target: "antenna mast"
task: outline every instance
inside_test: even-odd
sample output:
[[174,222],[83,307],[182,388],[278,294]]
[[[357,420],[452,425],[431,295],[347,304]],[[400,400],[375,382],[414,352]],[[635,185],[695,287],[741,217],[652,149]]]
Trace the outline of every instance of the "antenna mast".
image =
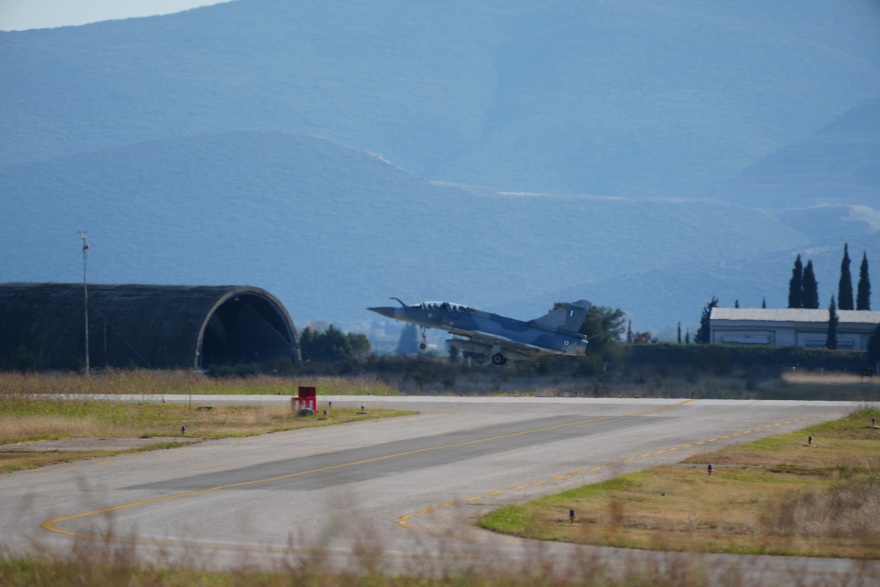
[[87,270],[87,254],[89,249],[89,245],[86,240],[87,236],[87,231],[81,231],[79,232],[83,245],[82,249],[83,253],[83,275],[84,297],[84,326],[85,338],[84,342],[85,346],[85,374],[90,375],[89,342],[89,328],[88,305],[88,293]]

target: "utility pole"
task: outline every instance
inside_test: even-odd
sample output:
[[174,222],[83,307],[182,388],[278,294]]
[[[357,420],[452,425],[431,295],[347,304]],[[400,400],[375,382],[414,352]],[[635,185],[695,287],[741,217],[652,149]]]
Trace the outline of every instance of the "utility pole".
[[85,337],[84,341],[85,347],[85,373],[88,377],[90,373],[89,342],[89,328],[88,305],[88,293],[87,270],[87,254],[89,249],[89,245],[86,240],[87,236],[87,231],[81,231],[79,232],[83,245],[82,249],[83,253],[83,275],[84,297],[84,327]]

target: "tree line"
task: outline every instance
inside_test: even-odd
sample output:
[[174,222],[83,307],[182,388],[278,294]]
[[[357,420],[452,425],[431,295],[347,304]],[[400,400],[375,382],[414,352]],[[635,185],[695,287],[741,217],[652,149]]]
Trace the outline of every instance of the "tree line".
[[[871,288],[869,276],[869,267],[866,253],[864,251],[860,271],[855,300],[850,269],[851,260],[848,253],[848,244],[845,243],[838,284],[838,293],[836,298],[832,295],[831,304],[840,310],[871,310],[870,302]],[[815,277],[812,261],[808,261],[805,267],[799,254],[795,260],[789,285],[788,300],[788,308],[796,308],[819,309],[818,283]]]
[[[867,253],[864,252],[860,267],[859,279],[855,296],[852,284],[852,277],[850,269],[851,261],[848,251],[848,244],[845,242],[838,283],[838,296],[832,295],[828,306],[829,314],[826,348],[833,350],[837,348],[837,333],[839,321],[838,310],[871,310],[870,298],[871,290]],[[820,305],[817,282],[811,259],[804,267],[801,255],[797,255],[789,282],[788,301],[788,308],[818,309]],[[693,341],[699,344],[707,344],[711,341],[710,320],[712,309],[718,306],[719,302],[718,298],[714,296],[703,308],[699,326]],[[880,351],[880,323],[872,335],[873,347]],[[681,341],[681,333],[679,324],[679,344]],[[766,298],[761,307],[766,309]],[[737,300],[735,307],[740,307]],[[871,356],[878,354],[869,352]]]
[[[299,340],[303,361],[329,362],[365,359],[371,354],[370,342],[364,334],[344,333],[332,325],[326,330],[305,329]],[[633,333],[625,323],[625,313],[619,308],[592,306],[579,332],[587,335],[592,353],[602,356],[624,341],[624,332],[627,343],[658,342],[647,333]],[[870,310],[871,289],[867,253],[863,252],[857,288],[853,290],[848,245],[845,242],[837,294],[830,297],[827,347],[835,350],[837,345],[838,310]],[[795,260],[789,285],[788,308],[818,309],[820,305],[817,282],[811,259],[804,265],[800,255]],[[404,327],[394,354],[404,356],[418,353],[417,328],[409,323]],[[692,342],[706,344],[710,342],[710,318],[712,309],[720,304],[715,296],[703,308],[699,328],[694,335]],[[870,356],[880,357],[880,324],[871,339]],[[454,363],[460,361],[461,353],[452,346],[449,350],[449,360]],[[682,343],[681,323],[678,328],[678,344]],[[690,331],[685,336],[685,343],[690,343]],[[761,306],[766,309],[766,299]]]

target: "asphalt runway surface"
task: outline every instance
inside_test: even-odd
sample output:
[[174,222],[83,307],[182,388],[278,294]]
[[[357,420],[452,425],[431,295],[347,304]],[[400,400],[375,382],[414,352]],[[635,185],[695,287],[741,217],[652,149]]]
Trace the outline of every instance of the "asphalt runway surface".
[[[37,547],[64,551],[76,543],[129,546],[146,560],[230,568],[245,564],[269,569],[318,556],[328,568],[350,569],[372,564],[393,572],[433,573],[471,567],[526,568],[538,559],[558,569],[583,565],[585,560],[619,574],[637,563],[661,572],[695,556],[545,543],[508,537],[477,529],[475,520],[495,508],[617,476],[622,473],[680,461],[691,455],[837,418],[858,407],[849,402],[814,402],[648,399],[393,397],[319,397],[334,404],[419,410],[420,414],[244,438],[208,441],[186,447],[98,459],[0,475],[0,547],[15,554]],[[699,555],[699,563],[720,577],[752,584],[839,584],[843,578],[856,585],[864,577],[880,578],[879,563],[790,557]],[[226,403],[289,403],[289,398],[273,396],[194,396],[199,405]],[[189,396],[164,396],[167,401],[186,402]],[[161,399],[113,396],[117,399]]]

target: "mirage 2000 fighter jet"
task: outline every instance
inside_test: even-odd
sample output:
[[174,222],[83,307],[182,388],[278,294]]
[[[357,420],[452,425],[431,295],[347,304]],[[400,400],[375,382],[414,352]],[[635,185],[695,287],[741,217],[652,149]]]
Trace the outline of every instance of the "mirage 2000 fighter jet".
[[493,365],[504,365],[508,359],[519,360],[549,354],[581,356],[586,354],[587,338],[579,330],[592,304],[585,300],[561,304],[546,315],[526,322],[448,302],[426,302],[414,305],[407,305],[397,298],[390,298],[399,301],[400,307],[372,307],[368,309],[387,317],[415,324],[420,327],[422,338],[421,349],[426,348],[425,328],[440,329],[465,338],[451,338],[447,343],[465,352],[480,354],[491,358]]

